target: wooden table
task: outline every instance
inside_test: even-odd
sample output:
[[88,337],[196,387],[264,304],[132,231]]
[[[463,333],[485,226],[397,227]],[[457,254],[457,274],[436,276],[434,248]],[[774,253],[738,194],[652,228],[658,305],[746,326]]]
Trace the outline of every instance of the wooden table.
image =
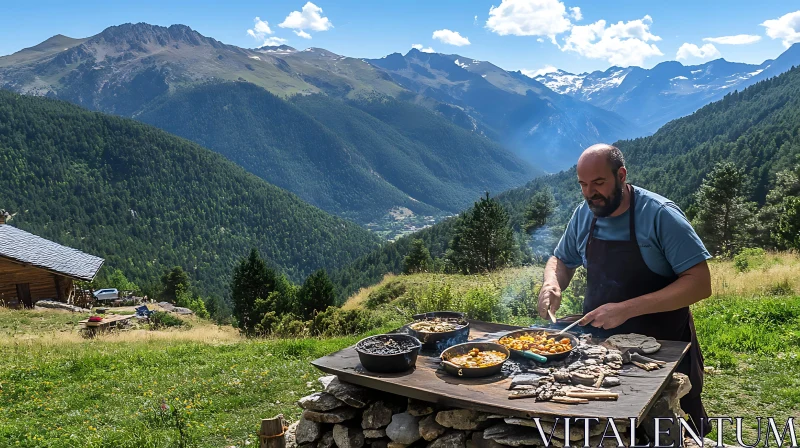
[[[540,416],[581,417],[626,419],[632,417],[642,418],[662,391],[675,368],[687,352],[690,344],[686,342],[670,341],[658,341],[663,345],[659,351],[649,357],[667,362],[664,368],[648,372],[626,363],[620,373],[621,385],[610,389],[619,393],[618,401],[593,401],[583,404],[573,405],[550,402],[535,402],[531,399],[508,399],[511,378],[503,374],[485,378],[463,379],[452,376],[439,369],[439,358],[420,355],[417,360],[415,369],[397,374],[385,374],[366,371],[360,364],[358,355],[353,346],[313,361],[312,365],[324,372],[336,375],[343,381],[394,394],[448,406],[468,408],[493,413],[530,418]],[[524,328],[500,324],[471,321],[470,341],[493,341],[506,332]],[[601,342],[595,338],[592,342]]]
[[111,329],[116,328],[119,323],[126,321],[136,316],[132,314],[130,315],[114,315],[104,316],[102,321],[98,322],[91,322],[87,319],[85,320],[81,320],[79,323],[83,324],[86,329],[93,332],[98,330],[102,331]]

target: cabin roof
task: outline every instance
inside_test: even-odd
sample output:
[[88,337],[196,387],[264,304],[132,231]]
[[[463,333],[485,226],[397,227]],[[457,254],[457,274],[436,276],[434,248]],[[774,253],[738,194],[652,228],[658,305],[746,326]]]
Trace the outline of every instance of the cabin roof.
[[65,246],[30,233],[7,224],[0,224],[0,256],[17,262],[48,270],[58,274],[80,280],[89,281],[93,280],[105,259],[87,254],[79,250]]

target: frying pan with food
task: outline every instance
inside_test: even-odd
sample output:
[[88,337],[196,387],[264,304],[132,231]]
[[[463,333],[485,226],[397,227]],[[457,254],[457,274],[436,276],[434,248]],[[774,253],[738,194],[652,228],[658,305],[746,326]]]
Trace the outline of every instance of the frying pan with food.
[[[545,352],[535,351],[531,350],[530,352],[543,357],[548,361],[559,360],[567,357],[579,344],[578,338],[574,335],[567,332],[559,334],[551,329],[541,328],[531,328],[513,331],[506,334],[501,337],[519,337],[528,334],[539,334],[544,333],[547,337],[551,337],[557,340],[565,338],[569,339],[572,349],[558,353],[553,354]],[[509,349],[510,353],[515,356],[529,358],[522,350]]]
[[[498,343],[486,342],[469,342],[452,346],[447,349],[441,354],[442,364],[444,371],[452,375],[464,378],[472,378],[489,376],[501,372],[503,365],[510,355],[510,351],[505,347]],[[503,353],[506,357],[503,361],[497,364],[485,367],[462,367],[448,361],[452,358],[463,355],[476,348],[481,351],[495,351]]]
[[[436,346],[441,350],[459,343],[467,342],[470,329],[470,325],[463,313],[450,311],[438,311],[419,314],[415,314],[413,317],[415,321],[407,326],[408,333],[420,340],[426,347]],[[455,324],[456,328],[453,330],[442,332],[431,332],[416,330],[412,327],[416,322],[432,321],[438,319],[443,320]]]

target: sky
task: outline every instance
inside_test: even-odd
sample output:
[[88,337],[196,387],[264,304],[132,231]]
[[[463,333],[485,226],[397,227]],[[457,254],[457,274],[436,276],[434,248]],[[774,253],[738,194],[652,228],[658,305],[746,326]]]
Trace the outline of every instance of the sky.
[[268,44],[283,43],[301,49],[317,46],[350,57],[379,58],[396,51],[404,54],[412,48],[487,60],[507,70],[519,70],[531,74],[561,69],[574,73],[633,65],[649,68],[662,61],[677,60],[689,66],[722,57],[729,61],[755,63],[774,58],[795,42],[800,42],[800,1],[696,0],[647,1],[637,0],[447,0],[407,1],[302,0],[260,1],[153,0],[121,1],[93,0],[23,2],[0,0],[0,56],[37,44],[58,33],[75,38],[91,36],[114,24],[142,22],[158,25],[183,24],[227,44],[253,48]]

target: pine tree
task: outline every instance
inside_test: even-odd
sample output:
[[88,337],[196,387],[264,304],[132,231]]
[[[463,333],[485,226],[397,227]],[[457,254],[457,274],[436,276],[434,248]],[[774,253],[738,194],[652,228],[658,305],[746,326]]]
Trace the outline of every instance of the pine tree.
[[726,256],[734,255],[739,249],[747,246],[751,239],[751,232],[755,230],[754,215],[755,204],[746,200],[747,188],[746,178],[743,172],[730,162],[719,162],[704,180],[700,188],[695,195],[696,215],[692,223],[709,251]]
[[515,242],[508,214],[501,204],[486,193],[485,197],[476,202],[473,208],[464,213],[459,219],[448,252],[448,257],[452,264],[463,274],[491,271],[510,265],[514,257]]
[[311,274],[306,280],[298,292],[297,297],[298,306],[304,319],[312,319],[316,313],[324,311],[330,306],[335,305],[335,289],[325,270],[321,269]]
[[528,207],[525,214],[525,221],[524,228],[525,232],[530,233],[540,227],[544,226],[550,216],[555,210],[555,199],[552,192],[549,188],[545,188],[534,194]]
[[268,267],[266,262],[261,258],[257,250],[253,248],[248,256],[240,260],[239,264],[234,269],[231,284],[231,297],[233,304],[233,314],[237,321],[241,330],[249,335],[255,331],[255,325],[262,320],[263,314],[267,312],[267,300],[275,288],[276,276],[275,272]]
[[430,253],[423,240],[419,239],[414,239],[411,244],[412,246],[408,255],[404,258],[403,271],[406,274],[411,274],[429,271],[433,263]]
[[180,266],[174,266],[170,271],[165,271],[161,278],[161,291],[160,296],[162,300],[172,303],[175,303],[177,299],[178,293],[181,289],[188,290],[190,285],[188,276]]

